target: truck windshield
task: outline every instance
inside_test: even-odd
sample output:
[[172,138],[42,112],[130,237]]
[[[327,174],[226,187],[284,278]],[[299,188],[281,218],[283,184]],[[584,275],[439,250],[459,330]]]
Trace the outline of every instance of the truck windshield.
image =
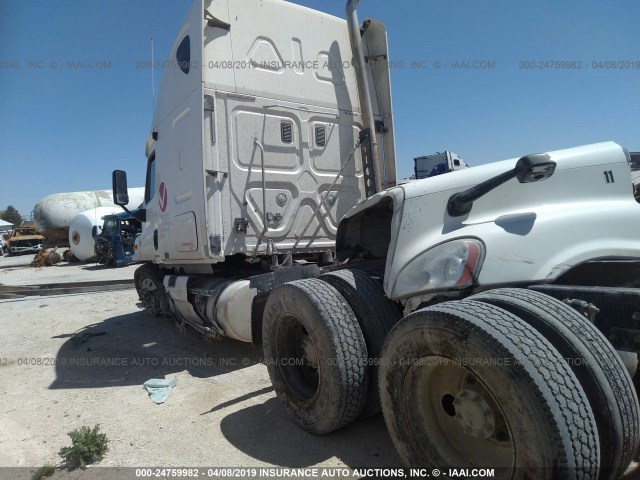
[[102,231],[102,235],[105,236],[111,236],[116,234],[117,230],[116,220],[114,219],[105,219],[104,222]]
[[446,163],[446,159],[440,156],[431,158],[417,159],[416,162],[416,178],[419,179],[427,178],[442,174],[447,172]]

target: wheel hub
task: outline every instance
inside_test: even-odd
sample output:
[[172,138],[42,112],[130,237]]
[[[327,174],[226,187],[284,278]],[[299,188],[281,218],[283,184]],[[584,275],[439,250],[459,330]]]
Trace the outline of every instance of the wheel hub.
[[462,389],[455,397],[453,404],[455,408],[455,418],[467,434],[480,439],[486,439],[490,437],[494,434],[496,422],[494,414],[488,402],[484,400],[480,394],[472,390]]
[[157,286],[153,280],[149,278],[144,278],[141,283],[140,286],[141,286],[141,290],[149,292],[157,290]]

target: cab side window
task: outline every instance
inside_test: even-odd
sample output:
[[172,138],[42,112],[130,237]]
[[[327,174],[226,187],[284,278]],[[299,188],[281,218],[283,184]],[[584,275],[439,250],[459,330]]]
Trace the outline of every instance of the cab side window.
[[145,190],[145,204],[148,204],[155,195],[155,151],[149,156],[146,175]]

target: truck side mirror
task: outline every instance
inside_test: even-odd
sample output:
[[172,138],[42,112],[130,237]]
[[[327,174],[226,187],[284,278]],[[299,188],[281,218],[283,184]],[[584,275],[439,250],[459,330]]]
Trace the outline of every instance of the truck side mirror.
[[112,176],[113,200],[115,204],[122,207],[126,206],[129,202],[128,190],[127,183],[127,176],[125,171],[119,170],[114,170]]
[[447,211],[450,216],[456,217],[468,214],[471,210],[474,202],[494,189],[512,178],[516,177],[520,183],[530,183],[544,180],[550,177],[555,171],[556,163],[546,154],[532,154],[520,158],[513,169],[498,175],[472,187],[464,191],[453,194],[449,199],[447,206]]
[[517,179],[521,183],[528,183],[545,180],[551,176],[555,171],[556,163],[551,160],[549,155],[545,154],[531,154],[523,157],[519,159],[515,167]]

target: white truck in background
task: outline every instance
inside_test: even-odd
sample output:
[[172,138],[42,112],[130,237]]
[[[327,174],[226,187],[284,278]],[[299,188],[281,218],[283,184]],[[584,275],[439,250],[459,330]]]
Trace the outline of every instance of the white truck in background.
[[455,153],[448,151],[438,152],[433,154],[414,158],[414,179],[420,179],[429,178],[435,176],[463,169],[469,167],[465,161]]
[[[357,21],[357,0],[347,1],[347,21],[279,0],[195,0],[172,46],[146,148],[147,166],[145,202],[136,215],[144,224],[136,243],[136,259],[146,261],[135,273],[136,288],[145,307],[156,316],[171,316],[181,326],[189,325],[206,336],[223,336],[260,345],[277,395],[298,424],[310,433],[325,434],[382,410],[395,447],[408,467],[494,468],[496,478],[617,479],[631,461],[640,441],[640,412],[631,379],[615,349],[636,352],[640,301],[637,286],[640,270],[640,207],[632,195],[628,151],[611,142],[533,155],[454,172],[397,186],[386,31],[378,20]],[[126,172],[115,170],[113,177],[114,203],[127,205]]]

